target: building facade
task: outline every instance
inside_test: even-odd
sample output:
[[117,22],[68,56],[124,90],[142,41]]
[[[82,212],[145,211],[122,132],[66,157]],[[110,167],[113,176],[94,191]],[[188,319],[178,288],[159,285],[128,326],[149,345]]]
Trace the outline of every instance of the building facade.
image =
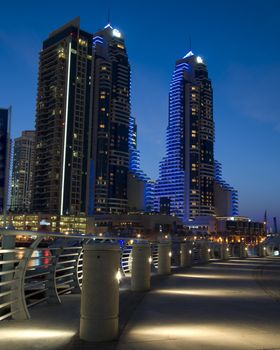
[[170,213],[177,216],[187,223],[198,217],[211,216],[215,214],[214,205],[214,132],[212,87],[206,66],[201,57],[195,55],[190,51],[185,57],[177,61],[170,86],[169,99],[169,115],[166,139],[166,155],[160,163],[159,176],[156,186],[156,208],[159,212],[165,203],[164,209],[170,207]]
[[130,211],[154,212],[154,198],[155,182],[150,179],[144,172],[141,168],[140,163],[140,152],[137,147],[137,125],[134,117],[130,116],[129,133],[129,165],[128,188],[128,206]]
[[93,121],[91,128],[92,139],[89,164],[90,174],[88,178],[89,199],[88,206],[88,213],[109,213],[116,214],[126,212],[128,207],[127,187],[129,163],[129,152],[128,141],[130,114],[130,66],[122,33],[108,24],[104,29],[94,34],[93,41],[93,60],[94,64],[92,82],[93,82],[94,90],[92,97]]
[[11,143],[10,134],[11,112],[11,107],[7,108],[0,108],[0,213],[6,214],[9,194],[9,184],[10,162],[10,149]]
[[214,164],[215,166],[214,194],[215,212],[216,216],[223,217],[231,217],[238,216],[239,212],[238,207],[238,191],[231,186],[223,180],[222,173],[222,164],[215,160]]
[[36,141],[32,211],[38,212],[63,215],[82,213],[86,213],[89,136],[91,121],[90,109],[92,78],[92,35],[80,29],[79,17],[50,34],[48,39],[43,42],[43,46],[40,56],[36,118]]
[[11,191],[11,197],[10,210],[14,212],[30,212],[31,208],[31,202],[33,179],[34,164],[35,154],[35,131],[29,131],[23,131],[21,136],[15,139],[14,143],[13,162],[12,180]]

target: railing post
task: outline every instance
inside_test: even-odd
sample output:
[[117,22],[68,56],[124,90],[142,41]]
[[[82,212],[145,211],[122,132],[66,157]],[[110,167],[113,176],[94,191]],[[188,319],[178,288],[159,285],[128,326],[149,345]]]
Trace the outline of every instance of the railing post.
[[26,249],[26,252],[23,258],[19,263],[16,269],[15,278],[16,282],[13,289],[13,297],[16,302],[11,305],[11,311],[14,312],[12,318],[16,320],[23,320],[30,319],[30,315],[26,304],[25,293],[25,276],[29,261],[34,251],[42,241],[43,237],[38,237],[34,241],[29,248]]
[[119,310],[119,293],[118,276],[119,272],[120,252],[119,245],[107,243],[92,243],[84,246],[83,265],[83,283],[81,297],[80,338],[87,341],[98,342],[115,340],[118,336]]
[[52,253],[52,265],[49,270],[49,274],[47,284],[47,289],[46,294],[48,298],[47,301],[50,304],[60,304],[61,302],[60,298],[58,294],[56,280],[56,275],[57,265],[59,260],[59,256],[62,254],[65,243],[64,241],[62,245],[58,250],[54,250],[54,253]]
[[[83,245],[88,244],[91,240],[92,239],[87,239],[81,242],[81,249],[77,248],[78,256],[77,254],[75,265],[75,272],[73,275],[74,280],[73,283],[74,288],[72,291],[73,294],[80,293],[81,293],[82,275],[79,274],[82,272],[83,249]],[[80,268],[81,266],[81,270]]]
[[181,243],[180,248],[182,249],[180,250],[181,258],[180,263],[181,267],[190,267],[192,264],[192,252],[191,247],[189,244],[185,243]]
[[[10,252],[12,253],[4,253],[3,256],[2,260],[3,262],[7,261],[7,263],[0,265],[1,271],[2,273],[14,270],[14,263],[8,263],[8,261],[16,260],[15,259],[15,252]],[[9,235],[3,234],[2,236],[1,249],[6,250],[13,250],[15,249],[16,237],[15,235]],[[9,285],[4,285],[0,287],[0,293],[9,293],[9,294],[2,297],[1,300],[2,303],[7,303],[11,301],[11,296],[12,284],[7,284]],[[0,278],[1,282],[7,282],[13,280],[14,274],[14,272],[10,272],[12,273],[7,273],[2,275]],[[4,307],[1,311],[0,315],[5,312],[5,311]]]
[[158,243],[158,274],[161,275],[167,275],[171,273],[171,255],[172,257],[171,248],[171,244],[172,243],[163,241]]
[[73,294],[79,293],[81,292],[81,288],[79,278],[79,265],[81,261],[81,258],[83,253],[83,249],[78,250],[77,248],[77,250],[78,256],[77,254],[75,265],[74,264],[75,271],[73,275],[73,278],[74,280],[72,284],[74,288],[72,291]]
[[151,249],[149,243],[134,243],[132,251],[132,258],[131,281],[131,291],[146,291],[150,289],[150,284],[151,262]]

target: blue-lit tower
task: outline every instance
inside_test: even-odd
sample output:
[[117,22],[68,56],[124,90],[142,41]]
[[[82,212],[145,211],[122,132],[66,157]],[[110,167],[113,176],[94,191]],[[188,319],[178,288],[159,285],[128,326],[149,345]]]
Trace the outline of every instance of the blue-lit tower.
[[215,160],[214,164],[215,168],[214,192],[215,212],[217,216],[228,216],[226,217],[238,216],[239,212],[238,199],[238,191],[236,190],[225,181],[222,176],[222,164],[216,160]]
[[169,115],[166,139],[166,155],[160,163],[159,178],[156,184],[156,198],[155,203],[157,211],[168,212],[181,218],[186,223],[202,216],[211,216],[215,215],[214,206],[214,135],[213,102],[211,81],[208,76],[207,68],[201,57],[194,55],[191,51],[181,59],[177,60],[170,87],[169,98]]
[[[133,181],[137,183],[141,182],[142,184],[141,188],[138,192],[140,197],[144,197],[138,202],[142,203],[142,211],[149,212],[155,211],[154,210],[155,182],[150,179],[143,171],[140,166],[140,152],[137,148],[137,125],[134,117],[131,116],[129,126],[129,151],[130,155],[129,170],[130,174],[132,175],[134,179]],[[136,190],[131,196],[136,196]],[[140,187],[136,185],[138,188]],[[140,208],[137,209],[140,210]]]

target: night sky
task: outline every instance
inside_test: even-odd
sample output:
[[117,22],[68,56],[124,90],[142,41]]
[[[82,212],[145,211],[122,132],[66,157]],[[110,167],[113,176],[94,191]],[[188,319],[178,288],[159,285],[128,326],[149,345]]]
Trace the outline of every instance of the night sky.
[[0,21],[0,107],[12,106],[12,137],[19,136],[22,129],[34,129],[38,60],[38,56],[43,40],[47,38],[48,34],[76,16],[80,16],[82,29],[95,33],[107,23],[107,13],[110,6],[112,25],[120,30],[125,36],[132,72],[132,113],[136,118],[138,126],[138,146],[141,152],[142,169],[152,178],[156,178],[158,173],[158,164],[165,152],[165,133],[168,117],[168,92],[175,61],[185,55],[189,50],[189,37],[191,37],[193,52],[201,56],[207,64],[214,91],[214,114],[216,131],[215,158],[223,164],[224,179],[239,190],[240,214],[250,216],[254,219],[263,220],[264,212],[267,208],[269,218],[280,215],[280,41],[280,1],[237,0],[233,1],[202,0],[198,1],[153,1],[149,0],[133,1],[58,1],[50,0],[42,1],[6,1],[1,4]]

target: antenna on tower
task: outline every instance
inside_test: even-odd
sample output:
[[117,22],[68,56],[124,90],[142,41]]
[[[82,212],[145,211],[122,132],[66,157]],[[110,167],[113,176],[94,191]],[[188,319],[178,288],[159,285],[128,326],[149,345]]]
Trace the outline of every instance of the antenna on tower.
[[111,25],[109,24],[111,24],[110,19],[110,8],[108,8],[108,11],[107,24]]
[[192,45],[191,36],[189,36],[189,51],[192,51]]

